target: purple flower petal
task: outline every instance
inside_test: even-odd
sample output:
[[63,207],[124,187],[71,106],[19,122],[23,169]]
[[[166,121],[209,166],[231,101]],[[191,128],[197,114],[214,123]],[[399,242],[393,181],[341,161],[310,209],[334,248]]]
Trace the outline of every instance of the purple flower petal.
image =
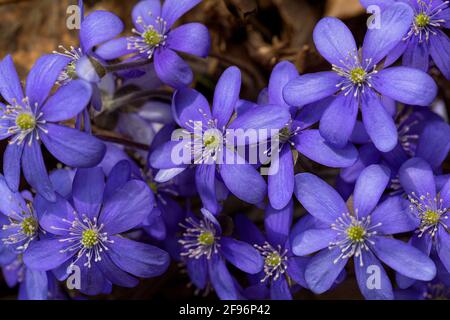
[[239,299],[239,295],[235,286],[233,278],[229,272],[223,259],[220,255],[212,255],[211,259],[208,262],[208,271],[211,283],[218,297],[223,300],[235,300]]
[[316,252],[328,247],[330,243],[335,241],[338,235],[336,231],[329,228],[324,229],[310,229],[300,233],[293,238],[292,245],[292,250],[295,255],[301,256],[305,256]]
[[388,152],[395,148],[398,142],[398,133],[394,121],[384,107],[379,97],[371,91],[365,94],[361,106],[361,108],[364,126],[377,149],[383,152]]
[[78,169],[73,182],[73,201],[77,211],[88,216],[91,220],[97,217],[102,204],[105,186],[103,170],[99,167],[86,169]]
[[357,47],[352,33],[344,23],[338,19],[333,17],[327,17],[320,20],[316,26],[313,33],[314,42],[317,49],[320,53],[327,61],[336,66],[345,67],[346,62],[350,56],[357,53]]
[[55,202],[49,202],[40,196],[37,196],[35,202],[42,203],[42,208],[39,213],[40,215],[39,223],[42,228],[46,231],[52,234],[65,236],[69,236],[70,222],[68,223],[67,221],[73,221],[75,217],[74,212],[75,211],[71,204],[65,199],[58,194],[57,193]]
[[179,51],[197,56],[205,58],[207,57],[210,49],[211,41],[209,32],[206,26],[202,24],[198,23],[189,23],[180,26],[170,32],[167,39],[166,44],[168,47],[174,50]]
[[[269,136],[274,133],[275,130],[277,134],[279,129],[281,129],[287,125],[291,117],[291,116],[288,110],[278,108],[273,105],[267,105],[252,109],[246,112],[235,119],[228,127],[229,129],[242,130],[266,130],[269,132]],[[249,138],[249,144],[254,143],[253,139]]]
[[450,58],[449,60],[450,52],[450,41],[449,37],[440,30],[435,30],[437,34],[430,37],[430,52],[433,60],[444,76],[448,79],[450,79]]
[[270,296],[272,300],[292,300],[292,296],[286,278],[282,276],[276,280],[272,280],[270,287]]
[[66,250],[71,244],[67,242],[63,242],[58,239],[44,239],[46,240],[35,241],[31,242],[29,246],[23,255],[23,260],[26,266],[34,270],[41,271],[45,271],[53,269],[59,266],[71,258],[75,253],[74,251]]
[[[370,249],[362,252],[362,266],[360,263],[360,257],[354,257],[355,272],[359,288],[364,297],[369,300],[393,300],[394,296],[393,289],[389,278],[381,263],[373,254]],[[377,275],[376,282],[373,277],[377,271]],[[370,283],[373,287],[369,286]]]
[[139,280],[131,276],[116,265],[111,259],[107,253],[102,255],[101,260],[98,261],[97,264],[98,267],[104,276],[113,284],[121,286],[131,288],[137,286],[139,282]]
[[411,26],[414,16],[414,12],[411,7],[403,3],[396,3],[382,11],[379,17],[380,19],[380,28],[369,28],[366,34],[362,48],[362,55],[363,59],[370,59],[370,65],[373,66],[377,64],[391,52],[403,38]]
[[372,83],[374,88],[383,95],[385,95],[397,101],[407,104],[422,106],[430,106],[437,94],[437,86],[432,77],[422,71],[406,67],[392,67],[387,69],[382,70],[371,78],[373,79]]
[[11,105],[13,105],[16,99],[19,103],[24,98],[23,91],[20,80],[17,74],[11,55],[7,55],[0,63],[0,95]]
[[394,196],[388,198],[379,205],[376,208],[371,215],[371,224],[374,225],[381,224],[376,230],[382,234],[389,235],[407,232],[416,229],[419,225],[418,219],[412,216],[409,206],[409,202],[401,196]]
[[302,286],[302,287],[307,288],[307,284],[304,276],[307,265],[309,262],[310,258],[302,257],[290,257],[288,260],[287,272],[290,278],[291,278],[297,283]]
[[154,54],[154,60],[155,70],[158,76],[164,83],[169,85],[174,88],[179,89],[187,86],[191,83],[193,79],[193,75],[192,71],[190,67],[179,55],[169,48],[164,49],[156,50]]
[[162,12],[161,16],[167,23],[167,28],[169,28],[183,15],[194,7],[202,1],[200,0],[165,0],[162,8]]
[[315,102],[328,97],[334,94],[339,90],[337,86],[343,79],[337,73],[329,71],[331,72],[319,72],[310,74],[302,75],[294,79],[287,83],[283,90],[283,96],[285,100],[289,105],[299,107]]
[[164,251],[152,245],[141,243],[120,237],[115,236],[111,239],[115,242],[110,245],[110,250],[109,255],[115,264],[122,269],[138,277],[154,277],[163,274],[167,269],[169,265],[169,255]]
[[25,91],[26,95],[29,99],[30,105],[33,106],[36,104],[40,107],[44,104],[60,74],[70,61],[68,57],[56,54],[50,54],[43,56],[36,61],[29,73],[26,82],[26,87]]
[[33,140],[31,145],[28,144],[24,146],[23,154],[22,159],[22,168],[24,176],[27,181],[37,192],[50,201],[55,201],[56,198],[54,190],[50,180],[48,176],[47,170],[43,159],[42,152],[40,144],[37,140]]
[[96,49],[95,53],[101,58],[105,60],[114,60],[126,55],[133,53],[133,50],[128,49],[128,38],[124,37],[119,37],[121,38],[114,39],[106,42],[102,44]]
[[286,61],[282,61],[275,66],[273,70],[269,81],[268,92],[269,100],[266,104],[272,104],[283,107],[289,108],[283,97],[283,90],[286,85],[292,80],[298,76],[298,72],[294,64],[290,62]]
[[330,167],[337,168],[349,167],[355,163],[358,157],[358,151],[350,142],[342,148],[337,148],[332,146],[327,143],[318,130],[307,130],[298,134],[295,138],[295,149],[308,158],[323,165]]
[[438,235],[437,239],[438,239],[436,248],[437,250],[438,255],[442,263],[448,271],[449,269],[450,271],[450,235],[447,230],[446,231],[443,227],[439,228]]
[[193,126],[194,126],[193,122],[201,122],[205,125],[212,117],[208,101],[206,99],[202,94],[195,90],[189,88],[185,88],[176,91],[173,98],[172,105],[172,112],[174,116],[175,121],[182,127],[192,132],[194,130]]
[[104,143],[89,134],[67,127],[48,123],[45,128],[49,131],[47,134],[42,134],[41,137],[44,144],[53,156],[68,166],[79,168],[91,167],[97,165],[102,160],[106,150]]
[[268,240],[272,245],[279,245],[283,248],[288,239],[293,218],[293,214],[294,208],[292,199],[285,207],[280,210],[277,210],[268,205],[265,212],[264,224]]
[[403,57],[403,62],[402,60],[403,65],[417,69],[427,72],[429,68],[430,55],[429,51],[429,47],[428,43],[424,42],[420,42],[416,36],[409,40],[408,46],[404,52]]
[[389,238],[376,236],[372,238],[374,244],[372,247],[377,257],[390,267],[403,275],[417,280],[428,281],[432,280],[436,274],[436,267],[431,259],[419,250],[401,241]]
[[442,207],[446,208],[450,208],[450,179],[448,179],[446,183],[443,186],[440,191],[440,197],[442,200]]
[[[220,167],[220,174],[227,188],[237,197],[246,202],[253,204],[257,204],[263,201],[267,191],[266,183],[257,170],[251,165],[244,163],[240,163],[234,162],[237,164],[222,164]],[[229,150],[225,149],[228,159],[233,156]],[[252,185],[252,188],[247,187]]]
[[236,233],[242,241],[252,244],[264,245],[265,238],[260,230],[253,222],[248,219],[248,217],[242,214],[237,214],[234,220],[235,222],[235,227]]
[[393,64],[402,56],[407,48],[409,41],[403,40],[405,41],[400,41],[397,45],[386,57],[384,64],[385,68],[392,65]]
[[312,174],[306,173],[302,173],[295,176],[295,194],[297,198],[306,210],[316,218],[326,223],[332,224],[339,217],[344,213],[348,212],[348,210],[345,203],[339,194],[329,185],[321,179]]
[[276,209],[283,209],[289,202],[291,200],[294,189],[294,169],[293,156],[291,151],[290,144],[286,143],[282,148],[277,159],[272,160],[271,168],[275,168],[279,169],[275,172],[269,170],[270,175],[268,177],[268,194],[271,206]]
[[197,189],[203,205],[205,208],[214,214],[218,214],[219,209],[219,205],[217,201],[215,183],[216,165],[203,164],[196,167],[196,174],[195,178]]
[[239,269],[247,273],[251,274],[255,274],[261,271],[264,263],[262,258],[258,251],[252,246],[250,244],[227,237],[222,237],[220,241],[220,248],[221,252],[227,261],[228,261]]
[[37,271],[29,269],[31,268],[26,268],[25,275],[25,279],[22,285],[25,285],[26,295],[27,295],[27,299],[32,300],[47,300],[49,295],[48,280],[47,273],[42,271]]
[[74,80],[62,87],[52,96],[48,100],[41,109],[43,113],[43,120],[54,122],[69,120],[79,114],[88,104],[90,100],[92,91],[91,86],[85,82],[80,80]]
[[8,144],[5,151],[3,155],[3,171],[7,182],[10,188],[14,191],[18,191],[20,180],[20,171],[21,159],[23,152],[24,146],[28,144],[24,143],[19,144],[15,143],[13,144]]
[[387,167],[379,165],[371,165],[363,170],[356,182],[354,194],[354,207],[357,211],[359,217],[364,217],[369,215],[377,205],[387,186],[390,180],[390,171]]
[[103,208],[99,217],[99,223],[104,225],[104,231],[112,235],[124,232],[129,230],[141,223],[149,213],[154,204],[154,198],[149,188],[144,182],[136,180],[132,180],[128,182],[104,203]]
[[434,177],[433,172],[431,168],[428,163],[423,160],[419,158],[412,158],[404,163],[401,167],[399,171],[399,176],[400,182],[403,188],[408,195],[415,193],[416,197],[425,196],[429,194],[432,199],[436,196],[436,190]]
[[356,163],[350,167],[341,170],[340,176],[344,181],[348,183],[352,183],[356,181],[360,174],[366,167],[370,165],[379,163],[381,155],[380,153],[372,143],[369,143],[362,146],[359,150],[359,157]]
[[118,35],[123,31],[124,26],[120,18],[112,13],[105,11],[100,10],[96,10],[88,15],[81,24],[80,31],[80,41],[83,52],[88,53],[95,46],[112,39]]
[[198,259],[187,259],[186,264],[188,274],[190,279],[195,286],[199,289],[203,289],[206,287],[208,280],[208,269],[207,258],[203,256]]
[[440,121],[430,121],[425,127],[421,133],[417,145],[416,153],[415,155],[425,160],[434,168],[440,167],[446,158],[450,150],[450,126],[444,121],[438,120]]
[[132,21],[135,27],[139,32],[143,32],[143,28],[142,28],[141,24],[137,23],[138,20],[142,20],[146,25],[151,26],[158,27],[158,24],[156,20],[159,17],[161,17],[161,0],[144,0],[146,1],[141,1],[137,3],[134,7],[132,11]]
[[337,258],[341,255],[341,251],[338,247],[331,250],[327,249],[323,250],[313,257],[307,266],[305,273],[305,278],[310,290],[317,294],[321,294],[330,289],[344,268],[348,260],[348,259]]
[[[26,205],[26,204],[19,192],[13,192],[7,184],[5,179],[0,174],[0,193],[2,196],[2,201],[0,201],[0,211],[3,215],[7,216],[12,216],[16,213],[20,213]],[[7,221],[2,221],[2,225],[7,223]]]
[[298,112],[293,123],[293,127],[298,127],[303,130],[308,128],[318,122],[319,122],[322,116],[325,111],[331,104],[335,97],[329,97],[307,105],[301,108]]
[[241,73],[238,68],[233,66],[225,70],[221,76],[216,86],[214,94],[213,109],[213,116],[217,121],[217,127],[221,128],[225,127],[228,123],[238,100],[241,88]]
[[358,114],[358,100],[352,95],[339,94],[325,111],[320,122],[320,133],[327,141],[338,148],[342,148],[346,146],[355,126],[357,114]]

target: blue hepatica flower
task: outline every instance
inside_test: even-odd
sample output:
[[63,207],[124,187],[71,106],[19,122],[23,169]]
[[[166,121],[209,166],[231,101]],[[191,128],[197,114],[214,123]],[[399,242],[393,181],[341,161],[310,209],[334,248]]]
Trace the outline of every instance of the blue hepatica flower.
[[329,17],[322,19],[315,28],[313,36],[316,47],[323,57],[332,64],[333,71],[302,75],[289,83],[284,90],[284,98],[288,104],[298,106],[305,105],[332,95],[336,95],[334,100],[325,111],[320,122],[320,132],[327,141],[339,147],[345,146],[351,135],[355,126],[359,108],[361,108],[364,126],[373,143],[380,151],[387,152],[392,150],[397,144],[398,138],[397,129],[391,115],[387,111],[384,99],[389,98],[406,104],[422,106],[429,106],[437,95],[437,86],[431,77],[424,72],[416,69],[405,67],[380,68],[381,62],[399,42],[407,32],[413,18],[413,11],[407,4],[397,3],[384,10],[381,15],[380,29],[371,29],[367,31],[362,48],[358,50],[354,39],[349,29],[338,19]]
[[279,138],[280,144],[279,149],[278,163],[274,164],[277,171],[268,176],[268,194],[271,205],[277,209],[282,209],[288,204],[292,197],[294,186],[294,159],[291,151],[291,147],[295,148],[298,152],[319,163],[331,167],[348,167],[354,164],[357,159],[358,154],[356,149],[351,143],[347,143],[343,148],[337,148],[327,143],[320,134],[318,130],[308,128],[320,119],[320,113],[327,101],[322,101],[306,106],[297,112],[298,108],[292,108],[286,104],[283,98],[283,88],[290,81],[298,76],[298,72],[293,64],[289,62],[281,62],[275,66],[270,78],[267,93],[267,102],[272,108],[289,110],[291,114],[291,118],[286,125],[280,132]]
[[105,186],[104,175],[102,169],[98,167],[89,169],[78,169],[74,178],[70,202],[58,194],[55,203],[46,202],[40,207],[42,212],[39,222],[42,228],[47,232],[48,238],[32,243],[25,252],[23,257],[25,265],[33,270],[42,271],[58,269],[59,278],[63,279],[67,268],[77,266],[81,274],[81,292],[93,295],[110,291],[111,283],[127,287],[133,287],[139,282],[135,277],[152,277],[160,275],[167,269],[169,262],[169,256],[165,251],[153,246],[128,239],[121,235],[139,225],[147,216],[153,205],[151,192],[144,182],[136,180],[125,181],[121,184],[107,181]]
[[180,255],[186,259],[187,269],[193,283],[199,289],[205,289],[210,282],[220,298],[226,300],[234,300],[241,298],[240,289],[235,280],[228,270],[226,263],[227,261],[239,269],[249,274],[255,274],[261,271],[263,267],[263,260],[259,252],[248,243],[241,241],[222,235],[222,229],[216,218],[207,209],[202,209],[203,218],[188,217],[183,225],[185,230],[179,242],[182,247]]
[[59,88],[52,96],[48,96],[59,74],[66,64],[66,60],[56,55],[47,55],[40,58],[30,71],[26,83],[25,95],[10,55],[0,62],[0,93],[6,101],[7,105],[0,104],[0,139],[8,139],[9,143],[4,153],[3,166],[6,181],[13,190],[17,191],[19,185],[20,171],[21,167],[27,181],[36,191],[49,200],[53,201],[56,197],[45,167],[41,149],[41,141],[52,155],[64,164],[74,167],[90,167],[99,163],[104,155],[105,149],[104,144],[92,136],[69,127],[57,124],[74,117],[85,108],[91,98],[91,88],[83,81],[75,80],[66,86]]
[[399,141],[397,145],[392,151],[385,153],[379,151],[370,141],[366,134],[358,134],[357,143],[365,142],[359,149],[359,157],[355,164],[350,167],[342,169],[339,177],[349,184],[353,184],[359,176],[362,170],[369,165],[379,163],[387,166],[391,169],[392,177],[390,187],[393,192],[397,192],[404,193],[398,179],[398,172],[401,165],[411,157],[418,157],[427,161],[432,167],[436,174],[440,174],[440,168],[450,149],[450,127],[441,117],[430,111],[419,108],[408,108],[401,112],[397,115],[398,125]]
[[[293,253],[302,256],[319,251],[319,253],[312,257],[306,268],[305,279],[308,286],[314,293],[323,293],[331,287],[351,257],[354,258],[355,271],[358,284],[361,291],[366,299],[393,299],[394,295],[391,283],[380,261],[403,275],[416,279],[426,281],[432,280],[436,273],[436,268],[432,260],[419,250],[399,240],[393,239],[390,235],[409,231],[415,228],[414,223],[408,214],[404,199],[400,197],[391,197],[378,204],[381,197],[389,181],[390,173],[388,169],[379,165],[373,165],[366,168],[357,180],[353,197],[353,203],[348,206],[334,189],[317,177],[309,173],[297,174],[296,179],[296,196],[309,213],[322,222],[328,224],[328,228],[311,229],[301,232],[293,237],[292,247]],[[379,281],[378,285],[369,286],[371,270],[376,270]]]
[[[124,27],[122,21],[115,14],[105,11],[97,10],[86,16],[82,16],[79,34],[80,47],[74,49],[73,45],[69,50],[62,46],[58,47],[61,51],[52,52],[65,58],[66,65],[58,77],[58,83],[63,85],[79,77],[92,80],[95,73],[89,66],[89,56],[98,57],[93,51],[95,47],[114,38],[122,32]],[[82,0],[79,5],[83,6]]]
[[[248,129],[259,130],[278,131],[287,124],[291,116],[286,109],[274,108],[269,105],[251,109],[230,122],[230,120],[239,98],[241,83],[241,74],[238,68],[230,67],[223,74],[219,80],[215,90],[212,113],[207,99],[198,92],[192,89],[181,89],[176,92],[173,99],[173,108],[176,122],[184,128],[187,135],[192,135],[193,139],[185,139],[181,141],[170,141],[153,151],[150,157],[150,164],[153,168],[162,169],[171,169],[180,172],[189,165],[176,163],[172,158],[174,148],[181,148],[192,157],[191,163],[196,164],[196,186],[205,208],[214,213],[218,213],[219,209],[218,203],[219,195],[218,189],[224,184],[228,190],[239,198],[249,203],[257,204],[263,201],[267,191],[266,183],[254,166],[248,163],[226,144],[231,140],[227,136],[228,132],[239,129],[244,131]],[[257,141],[246,139],[244,143],[257,143]],[[248,188],[249,184],[253,188]]]
[[18,300],[36,300],[59,299],[66,299],[65,295],[61,290],[55,277],[51,272],[40,271],[36,271],[26,267],[23,262],[21,254],[19,255],[10,263],[2,266],[3,275],[6,283],[10,288],[12,288],[19,284]]
[[205,26],[199,23],[189,23],[170,30],[174,23],[184,14],[198,4],[202,0],[165,0],[162,6],[160,0],[145,0],[139,2],[133,9],[132,16],[134,27],[133,32],[135,36],[113,40],[99,47],[97,54],[105,60],[111,60],[129,54],[134,54],[143,59],[153,59],[156,73],[163,82],[175,88],[179,88],[189,85],[193,79],[193,73],[189,66],[175,51],[186,53],[206,58],[210,47],[210,38],[208,30]]
[[[434,249],[443,266],[450,272],[450,223],[449,219],[450,209],[450,178],[439,190],[431,167],[427,162],[419,158],[412,158],[404,163],[401,167],[399,173],[400,182],[410,201],[410,205],[412,216],[415,222],[416,228],[415,232],[410,241],[411,245],[417,248],[429,256]],[[414,279],[409,279],[401,274],[397,276],[397,281],[402,288],[408,287],[414,283]]]
[[[430,65],[430,56],[436,65],[447,79],[450,79],[450,64],[449,60],[450,48],[450,38],[445,33],[445,29],[450,29],[450,2],[441,0],[406,0],[401,1],[409,5],[414,11],[414,18],[411,24],[409,32],[403,38],[400,44],[391,51],[386,60],[387,65],[394,63],[399,57],[403,56],[403,65],[413,67],[427,72]],[[366,7],[373,5],[380,6],[381,12],[397,1],[395,0],[359,0]]]
[[309,258],[299,257],[293,255],[290,245],[289,239],[293,216],[293,201],[290,201],[286,207],[281,210],[277,210],[269,206],[267,207],[264,221],[266,233],[264,236],[256,225],[243,215],[238,215],[235,220],[237,233],[241,239],[253,245],[257,248],[264,260],[264,267],[262,272],[250,277],[251,286],[245,290],[249,298],[256,299],[264,298],[279,299],[292,299],[292,295],[293,287],[292,280],[303,287],[307,287],[303,276]]

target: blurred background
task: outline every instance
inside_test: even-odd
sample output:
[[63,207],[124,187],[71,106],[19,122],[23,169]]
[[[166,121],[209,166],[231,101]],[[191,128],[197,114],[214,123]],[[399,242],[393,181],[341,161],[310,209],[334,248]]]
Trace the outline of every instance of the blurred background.
[[[204,23],[209,29],[212,37],[212,47],[209,59],[198,59],[191,56],[184,56],[193,67],[195,76],[194,86],[208,97],[212,96],[216,80],[224,69],[232,64],[241,68],[243,75],[242,98],[255,100],[261,90],[266,86],[273,66],[281,60],[288,60],[294,63],[301,73],[329,70],[329,65],[315,50],[312,40],[312,32],[317,22],[324,16],[335,16],[345,21],[360,44],[366,31],[366,23],[368,16],[357,0],[205,0],[185,16],[178,23],[196,21]],[[41,55],[50,53],[61,45],[67,47],[78,46],[78,30],[67,30],[66,23],[68,6],[77,4],[77,0],[0,0],[0,59],[10,53],[13,57],[22,81],[33,64]],[[196,294],[190,286],[188,277],[182,273],[183,267],[173,263],[168,272],[163,276],[156,279],[142,280],[138,287],[131,289],[115,288],[112,295],[99,298],[110,299],[168,299],[173,300],[194,298],[204,299],[203,293]],[[125,24],[125,34],[131,34],[131,10],[137,1],[133,0],[85,0],[86,14],[93,10],[101,9],[111,11],[120,16]],[[306,299],[358,299],[362,298],[355,282],[352,265],[347,265],[348,277],[338,288],[318,297],[305,290],[300,291],[296,297]],[[296,172],[310,171],[333,183],[332,178],[339,172],[313,163],[306,159],[300,159]],[[256,220],[262,221],[263,211],[236,202],[226,206],[225,213],[246,212]],[[439,97],[441,105],[450,106],[450,84],[435,70],[431,70],[440,88]],[[0,299],[15,299],[17,290],[8,288],[0,275]],[[302,211],[297,202],[296,217],[303,215]],[[446,161],[444,171],[450,173],[450,161]],[[211,293],[206,298],[215,300],[215,294]],[[2,151],[5,145],[0,145]]]

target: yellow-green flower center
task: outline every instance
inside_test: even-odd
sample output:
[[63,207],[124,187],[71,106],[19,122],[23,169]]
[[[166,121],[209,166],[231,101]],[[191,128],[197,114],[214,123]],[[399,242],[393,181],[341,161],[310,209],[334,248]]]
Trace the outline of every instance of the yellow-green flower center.
[[75,61],[71,61],[66,67],[66,71],[65,69],[67,75],[70,79],[74,79],[78,78],[76,71],[76,66]]
[[81,242],[84,247],[89,249],[93,247],[99,242],[98,237],[98,233],[95,231],[91,229],[89,229],[82,232],[82,238]]
[[266,256],[265,261],[265,265],[272,267],[274,267],[278,266],[281,262],[281,257],[279,253],[274,251],[275,252],[273,252]]
[[153,182],[150,182],[149,185],[150,188],[153,192],[154,193],[156,194],[158,190],[157,184]]
[[21,113],[23,114],[19,114],[16,118],[16,125],[22,130],[27,130],[34,129],[36,125],[36,121],[34,116],[31,114],[25,113]]
[[220,140],[220,139],[214,132],[212,133],[205,132],[203,139],[203,143],[206,148],[215,149],[219,146]]
[[215,239],[215,238],[212,232],[207,231],[203,231],[198,237],[198,242],[202,245],[206,245],[210,246],[214,243]]
[[32,217],[28,217],[24,219],[23,218],[21,225],[22,230],[23,234],[24,234],[29,237],[33,236],[36,233],[38,225],[37,224],[36,220]]
[[427,14],[423,13],[419,13],[415,18],[415,22],[418,27],[423,28],[427,26],[431,21],[430,22],[430,18]]
[[146,31],[145,31],[142,36],[146,44],[153,47],[161,43],[163,36],[160,34],[154,29],[150,29]]
[[425,211],[423,216],[422,221],[425,225],[434,225],[440,222],[440,216],[438,212],[432,210],[428,210],[426,211]]
[[364,237],[366,233],[365,229],[361,226],[357,225],[358,226],[352,226],[347,229],[346,232],[349,239],[354,242],[360,242],[364,240]]
[[359,67],[357,67],[350,71],[350,77],[351,81],[355,84],[361,84],[364,82],[367,75],[367,73],[363,68]]

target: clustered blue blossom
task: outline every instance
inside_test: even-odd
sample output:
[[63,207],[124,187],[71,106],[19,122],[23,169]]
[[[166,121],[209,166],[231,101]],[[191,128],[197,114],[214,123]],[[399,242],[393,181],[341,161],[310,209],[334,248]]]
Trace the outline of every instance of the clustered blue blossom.
[[[450,1],[436,0],[360,0],[365,7],[376,5],[381,9],[380,28],[369,28],[360,47],[345,24],[337,18],[325,17],[318,22],[312,35],[317,50],[330,65],[330,71],[300,75],[293,63],[283,60],[274,67],[268,83],[255,102],[240,98],[242,72],[235,65],[225,69],[217,82],[211,104],[202,93],[190,87],[194,77],[191,67],[178,53],[207,58],[211,43],[207,27],[196,22],[173,27],[177,20],[202,0],[141,0],[132,9],[133,30],[123,37],[124,23],[113,13],[97,10],[82,17],[78,46],[61,47],[37,60],[22,85],[10,55],[0,61],[0,139],[7,141],[0,178],[0,263],[6,283],[11,287],[19,285],[18,299],[67,299],[111,293],[114,287],[136,287],[141,279],[163,276],[171,264],[186,272],[195,292],[214,293],[221,299],[292,299],[300,289],[322,294],[339,286],[353,269],[359,289],[365,299],[421,299],[450,297],[450,177],[442,168],[450,148],[450,125],[433,108],[439,89],[428,69],[434,64],[446,79],[450,79],[450,40],[443,30],[450,27]],[[270,163],[253,163],[237,149],[248,150],[275,141],[278,148],[266,150],[277,170],[266,177],[260,171]],[[92,125],[97,114],[117,114],[116,124],[110,131],[130,137],[124,142],[102,134]],[[296,169],[300,156],[333,170],[336,186],[330,185],[327,177]],[[230,149],[230,130],[271,130],[277,134],[240,141]],[[251,215],[240,212],[224,215],[229,201],[239,201],[251,208]],[[188,163],[177,163],[172,156],[180,148],[191,151]],[[187,142],[172,139],[177,132],[193,138]],[[167,87],[174,89],[170,95],[154,97]],[[78,274],[79,288],[67,287]],[[300,217],[297,213],[300,206],[307,212]],[[132,84],[133,91],[121,90]],[[258,212],[263,219],[254,219]]]

